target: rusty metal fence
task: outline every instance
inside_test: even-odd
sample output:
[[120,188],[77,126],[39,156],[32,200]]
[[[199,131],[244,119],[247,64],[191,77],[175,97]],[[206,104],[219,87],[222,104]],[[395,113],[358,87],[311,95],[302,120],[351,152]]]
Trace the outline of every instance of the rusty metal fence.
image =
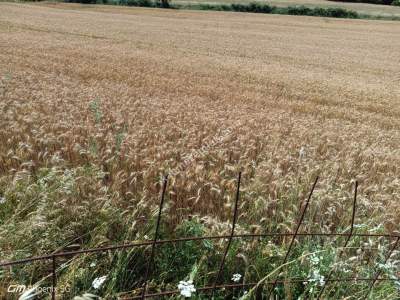
[[[306,201],[301,206],[299,219],[293,232],[287,233],[238,234],[235,234],[240,196],[241,173],[239,173],[237,184],[236,194],[230,234],[226,235],[202,236],[180,238],[164,240],[159,239],[159,231],[165,199],[165,194],[167,189],[168,175],[164,178],[153,240],[148,241],[94,248],[63,252],[59,252],[12,261],[0,262],[1,268],[32,263],[38,261],[47,261],[51,262],[51,299],[56,300],[57,274],[57,259],[71,257],[84,254],[105,252],[108,251],[119,251],[139,247],[151,246],[150,254],[147,264],[140,295],[136,296],[120,298],[124,300],[133,299],[157,298],[165,296],[171,296],[179,294],[180,290],[173,290],[154,293],[148,293],[148,282],[151,272],[156,254],[157,245],[182,243],[189,241],[228,239],[219,266],[217,274],[212,285],[196,288],[198,292],[208,293],[211,299],[217,289],[227,289],[259,287],[261,282],[244,283],[220,283],[221,276],[224,268],[225,261],[233,239],[260,238],[291,237],[288,249],[286,251],[284,258],[280,264],[282,266],[287,263],[294,245],[298,237],[304,236],[313,237],[345,237],[346,239],[337,256],[339,259],[342,257],[343,251],[348,245],[352,238],[358,237],[363,238],[382,238],[391,241],[390,246],[384,259],[383,264],[387,263],[400,243],[400,234],[354,233],[357,200],[358,182],[355,185],[349,233],[299,232],[319,178],[316,177]],[[317,299],[323,299],[323,294],[326,286],[335,282],[369,282],[369,287],[362,299],[367,299],[370,295],[377,283],[383,281],[392,281],[396,279],[381,277],[382,273],[382,269],[376,268],[372,277],[368,278],[363,278],[356,276],[341,278],[333,278],[333,269],[326,275],[325,284],[322,286]],[[280,280],[278,276],[275,280],[267,281],[262,281],[262,286],[268,286],[269,293],[267,299],[273,294],[275,287],[279,284],[299,283],[307,281],[307,278],[295,278]]]

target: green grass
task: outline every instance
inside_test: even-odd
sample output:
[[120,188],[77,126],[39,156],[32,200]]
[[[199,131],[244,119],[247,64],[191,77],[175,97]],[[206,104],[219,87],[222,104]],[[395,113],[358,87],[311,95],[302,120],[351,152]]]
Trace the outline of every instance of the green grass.
[[216,4],[206,3],[184,4],[172,4],[170,8],[183,9],[189,9],[223,11],[243,12],[254,13],[289,15],[316,16],[317,17],[343,18],[360,19],[394,20],[400,20],[400,16],[386,16],[382,15],[360,14],[355,11],[337,7],[329,7],[325,8],[319,7],[309,7],[304,5],[283,7],[273,6],[266,4],[262,4],[258,2],[253,2],[246,4],[235,3],[231,4]]
[[[310,8],[343,8],[347,10],[351,10],[356,12],[361,15],[377,16],[394,17],[400,17],[400,8],[395,6],[379,5],[364,3],[340,2],[336,2],[325,0],[275,0],[259,1],[255,1],[263,4],[267,4],[273,6],[285,8],[293,6],[304,6]],[[243,4],[247,4],[256,0],[171,0],[171,4],[191,4],[193,5],[201,3],[204,4],[227,4],[229,5],[235,3]]]
[[[0,194],[5,200],[0,206],[0,248],[2,252],[2,260],[13,260],[56,251],[67,251],[73,247],[86,248],[153,239],[155,219],[158,212],[157,206],[149,206],[139,200],[135,203],[116,203],[108,190],[99,188],[106,175],[100,170],[89,165],[72,169],[43,168],[33,175],[21,172],[11,184],[5,177],[0,184]],[[232,283],[232,274],[242,274],[241,282],[259,282],[260,290],[240,288],[216,292],[215,299],[254,299],[257,292],[267,295],[268,287],[263,283],[279,278],[305,278],[306,283],[278,284],[275,293],[283,298],[305,299],[316,297],[323,284],[323,279],[333,267],[336,277],[348,277],[357,274],[361,277],[373,277],[377,269],[381,269],[384,276],[396,277],[396,259],[383,266],[375,262],[383,262],[388,246],[385,240],[353,238],[343,256],[338,260],[339,253],[345,237],[328,240],[321,238],[299,237],[285,266],[280,266],[289,244],[290,238],[235,239],[229,249],[220,282]],[[150,251],[150,247],[81,255],[73,258],[58,259],[58,287],[69,287],[62,293],[65,300],[86,293],[101,295],[107,299],[115,299],[122,295],[135,295],[139,293]],[[158,245],[149,283],[149,293],[164,290],[175,290],[179,281],[192,279],[197,287],[213,284],[222,255],[227,243],[223,240],[206,240]],[[175,227],[168,226],[174,212],[169,211],[168,198],[160,233],[161,239],[228,234],[230,228],[227,222],[194,216]],[[6,286],[12,282],[33,285],[41,282],[42,286],[50,285],[49,262],[36,262],[31,264],[11,267],[0,274],[0,286]],[[298,196],[310,187],[295,187],[279,196],[284,214],[269,220],[267,228],[259,228],[257,232],[272,231],[290,231],[298,218]],[[365,295],[369,282],[337,283],[327,286],[325,299],[337,299],[350,295]],[[254,232],[255,226],[247,224],[246,219],[258,218],[262,222],[261,216],[257,215],[257,201],[245,204],[246,215],[239,218],[237,232],[244,233]],[[318,207],[313,204],[320,202],[317,195],[306,216],[302,231],[321,231]],[[390,299],[400,281],[379,283],[373,293],[377,297]],[[370,220],[357,225],[356,231],[367,233],[374,223]],[[104,275],[108,278],[98,290],[92,287],[93,280]],[[344,219],[337,227],[338,232],[348,231],[348,220]],[[351,201],[347,202],[345,215],[351,216]],[[195,299],[208,299],[206,294],[196,293]],[[383,227],[374,227],[373,232],[383,232]],[[7,249],[21,249],[22,251],[7,251]],[[148,221],[140,221],[143,215]],[[377,250],[369,251],[370,246]]]
[[291,15],[313,16],[320,17],[340,18],[363,19],[392,20],[400,20],[400,16],[390,16],[363,14],[358,13],[355,11],[343,8],[327,7],[329,8],[315,7],[315,8],[302,5],[300,6],[293,6],[283,7],[273,6],[266,4],[261,4],[258,2],[253,2],[246,4],[240,4],[236,3],[230,4],[210,4],[206,3],[190,4],[177,4],[171,5],[171,8],[184,9],[212,10],[219,11],[232,11],[237,12],[260,13],[270,14]]

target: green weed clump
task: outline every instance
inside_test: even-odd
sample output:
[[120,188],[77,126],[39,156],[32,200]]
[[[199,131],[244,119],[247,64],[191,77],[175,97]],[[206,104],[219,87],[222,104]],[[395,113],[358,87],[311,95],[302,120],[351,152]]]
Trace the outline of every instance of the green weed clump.
[[254,2],[255,3],[243,4],[231,4],[231,7],[233,11],[244,12],[263,13],[272,13],[275,8],[274,7],[267,4],[265,4]]
[[295,15],[318,16],[324,17],[341,18],[358,18],[359,16],[357,12],[349,10],[342,8],[311,8],[304,6],[290,6],[292,7],[278,9],[277,12],[282,14]]
[[149,7],[154,7],[155,5],[152,1],[148,0],[126,0],[126,5],[128,6],[132,6]]
[[349,10],[342,8],[312,8],[304,6],[300,6],[278,7],[260,3],[256,2],[252,2],[254,3],[244,4],[237,3],[233,4],[206,4],[208,3],[200,4],[179,6],[175,5],[175,8],[197,9],[204,10],[227,11],[243,12],[254,13],[277,14],[288,15],[295,15],[316,16],[338,18],[361,18],[367,16],[360,16],[357,12]]

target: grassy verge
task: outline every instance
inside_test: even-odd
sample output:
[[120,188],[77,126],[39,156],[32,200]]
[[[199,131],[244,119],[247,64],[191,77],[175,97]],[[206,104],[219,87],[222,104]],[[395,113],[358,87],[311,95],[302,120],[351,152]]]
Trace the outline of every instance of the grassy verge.
[[[308,7],[304,5],[297,6],[279,7],[267,4],[255,2],[244,4],[235,3],[229,4],[197,3],[184,3],[186,4],[162,2],[149,0],[83,0],[76,2],[88,4],[104,4],[119,5],[141,7],[167,8],[174,9],[204,10],[215,11],[245,12],[250,13],[276,14],[285,15],[295,15],[324,17],[337,18],[366,19],[389,20],[400,20],[400,17],[394,16],[385,16],[365,14],[343,8],[329,7],[325,8],[319,7]],[[68,2],[74,2],[76,1],[65,1]]]
[[[194,7],[203,10],[212,10],[231,11],[242,12],[261,13],[272,14],[295,15],[318,16],[340,18],[361,18],[357,12],[340,8],[311,8],[304,6],[297,6],[281,7],[271,6],[267,4],[262,4],[254,2],[255,3],[243,4],[213,5],[214,4],[200,4]],[[184,8],[191,8],[191,6],[187,6],[189,7]]]

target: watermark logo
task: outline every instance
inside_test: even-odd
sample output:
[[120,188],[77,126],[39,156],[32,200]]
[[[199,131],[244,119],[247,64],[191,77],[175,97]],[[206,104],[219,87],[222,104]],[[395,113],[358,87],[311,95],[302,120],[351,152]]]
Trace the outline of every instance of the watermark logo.
[[12,284],[8,286],[7,291],[9,293],[14,293],[21,294],[29,290],[34,289],[34,291],[38,294],[49,294],[53,292],[53,290],[58,293],[69,292],[70,290],[70,286],[68,285],[55,287],[49,286],[32,286],[21,284]]
[[27,291],[27,286],[25,285],[20,285],[14,284],[16,285],[10,285],[7,290],[8,293],[21,293],[25,292],[26,289]]

